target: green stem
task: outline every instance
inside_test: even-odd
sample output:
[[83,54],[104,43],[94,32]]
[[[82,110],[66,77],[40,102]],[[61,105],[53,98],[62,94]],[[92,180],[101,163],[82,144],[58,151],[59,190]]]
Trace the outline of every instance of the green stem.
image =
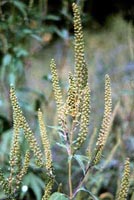
[[70,156],[68,163],[69,161],[68,168],[68,175],[69,179],[68,177],[69,184],[69,188],[70,200],[71,200],[73,195],[72,188],[72,168],[71,170],[72,164],[72,160],[71,162],[72,158]]
[[72,182],[72,158],[73,154],[72,147],[73,138],[73,134],[75,123],[74,119],[72,123],[72,128],[70,132],[69,143],[69,149],[68,154],[69,158],[68,165],[68,175],[69,189],[70,198],[68,199],[72,200],[73,199],[73,195]]

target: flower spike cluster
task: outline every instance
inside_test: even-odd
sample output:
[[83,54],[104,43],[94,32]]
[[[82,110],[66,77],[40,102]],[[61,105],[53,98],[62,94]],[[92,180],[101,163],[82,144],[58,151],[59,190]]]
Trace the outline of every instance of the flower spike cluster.
[[46,162],[45,163],[45,167],[47,171],[49,176],[49,180],[45,188],[45,192],[43,197],[42,200],[47,200],[50,196],[54,182],[53,168],[52,161],[52,156],[51,152],[50,145],[47,134],[46,128],[43,120],[43,116],[41,111],[39,108],[38,113],[38,118],[41,135],[41,138],[44,149],[45,154],[45,158]]
[[[19,128],[18,124],[19,125],[17,121],[16,115],[17,114],[13,113],[13,131],[14,129],[13,134],[13,140],[10,152],[10,158],[9,162],[10,166],[10,174],[8,179],[9,187],[11,187],[13,183],[13,178],[16,173],[20,171],[21,165],[20,147],[19,140]],[[16,171],[15,169],[16,167]]]
[[43,116],[41,111],[39,108],[38,113],[38,118],[41,135],[41,138],[43,146],[45,153],[45,158],[46,162],[45,165],[46,169],[48,172],[48,173],[52,174],[52,167],[53,169],[52,162],[52,156],[51,152],[50,145],[47,134],[46,128],[43,120]]
[[11,87],[10,94],[10,96],[13,108],[13,126],[14,130],[13,135],[13,140],[10,153],[10,162],[9,160],[10,168],[10,173],[8,178],[6,181],[1,171],[0,172],[0,181],[4,191],[7,196],[10,197],[11,195],[14,196],[16,192],[19,188],[23,177],[27,172],[30,160],[30,155],[29,151],[26,152],[24,164],[22,166],[21,159],[21,153],[19,141],[19,133],[21,126],[21,122],[22,112],[19,107],[16,96],[15,95],[14,89],[15,88]]
[[57,72],[55,60],[53,58],[50,63],[51,72],[52,76],[52,80],[54,95],[57,107],[58,117],[59,122],[60,126],[62,124],[62,120],[61,120],[63,116],[64,111],[62,110],[64,110],[63,107],[63,102],[61,89],[59,84],[59,80]]
[[122,177],[121,184],[119,190],[117,194],[116,200],[126,200],[128,195],[129,185],[130,171],[130,162],[128,157],[125,162],[124,168],[124,172]]
[[73,117],[75,117],[77,113],[78,110],[77,105],[77,101],[78,97],[77,99],[76,87],[75,80],[72,74],[70,72],[69,77],[69,87],[68,94],[65,107],[66,114],[71,115]]
[[87,65],[85,61],[84,54],[84,45],[83,34],[81,22],[79,7],[78,8],[77,4],[73,3],[72,8],[73,6],[74,20],[74,28],[75,42],[74,46],[75,56],[75,74],[77,89],[78,91],[82,89],[87,85],[88,75]]
[[94,160],[94,164],[97,164],[100,160],[103,149],[105,145],[106,141],[109,131],[110,123],[111,123],[112,109],[112,102],[111,91],[110,78],[107,74],[105,77],[105,103],[104,114],[102,123],[98,139],[96,145],[96,150],[95,148],[96,154]]
[[16,185],[17,185],[16,189],[18,189],[22,179],[27,172],[28,171],[28,167],[30,162],[30,153],[28,150],[25,155],[24,163],[22,168],[19,173],[16,177]]
[[10,97],[13,109],[13,112],[16,118],[19,128],[22,128],[24,131],[25,136],[29,143],[29,145],[31,149],[34,153],[34,155],[35,155],[39,165],[42,166],[43,162],[43,156],[39,146],[34,135],[27,122],[24,116],[18,103],[17,97],[16,96],[15,91],[13,86],[11,86],[10,93]]
[[88,85],[84,88],[83,95],[83,101],[81,115],[80,130],[79,134],[78,135],[74,149],[76,150],[80,148],[86,139],[88,132],[89,119],[90,109],[90,90]]
[[6,195],[10,195],[11,194],[11,190],[10,190],[8,181],[6,179],[3,174],[2,170],[0,168],[0,186],[1,186],[3,190]]
[[50,178],[45,188],[45,193],[42,198],[42,200],[48,200],[51,194],[52,189],[54,182],[55,181],[51,178]]

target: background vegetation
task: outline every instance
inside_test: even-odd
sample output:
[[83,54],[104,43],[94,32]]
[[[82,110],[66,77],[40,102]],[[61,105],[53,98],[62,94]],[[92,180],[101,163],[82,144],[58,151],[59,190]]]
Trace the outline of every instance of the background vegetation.
[[[38,137],[37,114],[36,112],[39,107],[46,111],[46,119],[53,152],[61,151],[54,145],[57,140],[56,129],[57,124],[55,110],[55,105],[52,90],[51,78],[49,66],[50,60],[53,56],[58,64],[58,67],[63,92],[68,89],[67,80],[68,73],[73,67],[74,60],[73,49],[73,22],[71,5],[73,0],[64,1],[60,1],[54,5],[53,1],[32,1],[10,0],[11,1],[1,0],[0,3],[0,93],[0,164],[6,175],[9,173],[8,165],[9,155],[12,133],[12,111],[9,98],[9,86],[12,82],[16,87],[17,95],[22,108],[32,128]],[[134,165],[134,138],[133,134],[134,126],[134,68],[134,28],[131,21],[127,21],[122,17],[127,15],[123,13],[106,18],[103,26],[99,22],[95,20],[95,15],[92,15],[87,8],[92,8],[92,2],[87,6],[87,1],[78,1],[81,7],[83,24],[85,28],[84,32],[86,57],[88,63],[89,77],[89,82],[91,86],[92,98],[92,112],[89,134],[92,134],[96,127],[99,127],[103,111],[104,74],[108,73],[111,77],[113,100],[113,109],[116,105],[117,109],[110,136],[106,147],[100,167],[105,166],[101,173],[99,171],[89,178],[90,182],[89,187],[91,191],[102,199],[109,195],[109,200],[115,193],[116,184],[122,172],[122,165],[126,157],[130,157],[132,170]],[[23,181],[22,190],[20,195],[20,199],[41,199],[43,188],[44,190],[44,182],[41,176],[41,172],[36,170],[32,164],[29,169],[28,174]],[[57,180],[64,183],[63,176],[66,180],[67,171],[64,171],[63,160],[66,159],[59,154],[52,153],[56,164],[55,168],[58,169]],[[131,184],[128,199],[133,199],[132,192],[134,189],[134,185]],[[25,151],[26,144],[22,141],[22,152]],[[0,198],[4,198],[1,190]],[[25,194],[25,188],[29,190]]]

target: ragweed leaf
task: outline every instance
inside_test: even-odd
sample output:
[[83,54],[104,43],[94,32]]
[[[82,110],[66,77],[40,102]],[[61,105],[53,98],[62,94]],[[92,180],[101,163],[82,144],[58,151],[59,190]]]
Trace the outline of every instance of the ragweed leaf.
[[23,182],[23,184],[28,186],[28,188],[31,188],[33,192],[34,193],[37,200],[41,200],[41,196],[43,195],[41,195],[43,188],[44,190],[44,181],[36,175],[32,173],[29,173],[28,175],[24,177]]
[[26,5],[23,3],[19,1],[15,0],[14,1],[10,1],[10,3],[12,3],[25,17],[27,15],[26,10]]
[[65,196],[65,195],[61,193],[57,192],[53,193],[50,197],[49,200],[70,200],[66,197]]
[[93,194],[93,193],[83,187],[82,187],[78,189],[77,192],[77,193],[81,191],[83,191],[89,194],[89,196],[91,196],[93,200],[100,200],[94,195]]
[[78,163],[80,166],[83,172],[84,175],[85,173],[85,169],[86,171],[85,167],[85,163],[89,162],[89,161],[88,157],[81,155],[76,155],[76,154],[72,157],[75,158]]

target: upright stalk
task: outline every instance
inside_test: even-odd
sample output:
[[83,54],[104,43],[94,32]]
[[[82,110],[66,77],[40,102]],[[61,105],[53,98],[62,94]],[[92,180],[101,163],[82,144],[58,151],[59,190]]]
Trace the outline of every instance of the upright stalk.
[[72,190],[72,168],[71,170],[72,166],[72,161],[71,154],[68,162],[68,176],[69,188],[69,192],[70,196],[69,194],[70,198],[68,199],[72,200],[73,193]]
[[72,200],[73,199],[73,195],[72,180],[72,158],[73,154],[72,149],[73,135],[73,133],[75,125],[75,120],[73,120],[72,125],[71,132],[70,130],[69,145],[69,149],[68,154],[69,158],[68,163],[68,176],[69,190],[69,199]]

